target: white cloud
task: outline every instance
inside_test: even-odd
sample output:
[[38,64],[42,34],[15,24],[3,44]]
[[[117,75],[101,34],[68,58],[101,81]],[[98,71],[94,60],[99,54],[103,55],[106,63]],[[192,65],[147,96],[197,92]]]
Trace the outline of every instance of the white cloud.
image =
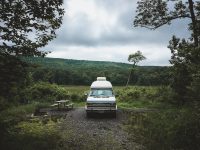
[[[128,63],[127,59],[129,54],[136,52],[137,50],[141,50],[142,52],[148,59],[140,63],[142,65],[157,65],[161,66],[170,64],[167,62],[170,58],[170,53],[168,49],[160,46],[160,47],[156,45],[150,45],[142,46],[130,45],[128,46],[120,46],[114,47],[116,46],[110,47],[103,46],[99,47],[89,47],[75,46],[63,47],[59,47],[57,51],[54,51],[48,55],[48,57],[59,58],[73,59],[84,60],[91,60],[106,61],[123,62]],[[152,50],[151,52],[149,51]]]
[[[46,50],[53,50],[47,57],[53,57],[71,59],[91,60],[104,61],[127,62],[127,58],[129,54],[139,50],[148,58],[144,61],[140,65],[169,65],[170,54],[170,50],[166,48],[170,39],[174,33],[182,37],[188,35],[187,30],[187,22],[183,21],[173,22],[172,26],[165,26],[155,31],[148,30],[143,28],[134,28],[132,24],[135,13],[136,5],[137,0],[83,0],[66,0],[64,6],[66,12],[64,18],[63,24],[57,33],[57,38],[44,48]],[[177,28],[179,29],[177,32]]]

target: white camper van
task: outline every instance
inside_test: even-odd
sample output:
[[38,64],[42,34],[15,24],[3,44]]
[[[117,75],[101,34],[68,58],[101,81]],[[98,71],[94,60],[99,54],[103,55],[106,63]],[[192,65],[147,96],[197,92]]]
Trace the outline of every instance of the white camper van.
[[86,105],[85,107],[87,115],[88,117],[91,113],[95,112],[100,113],[112,113],[115,117],[116,115],[117,107],[116,103],[116,99],[114,93],[113,94],[112,84],[108,81],[106,81],[106,77],[97,77],[97,81],[94,81],[91,85],[90,92],[88,95]]

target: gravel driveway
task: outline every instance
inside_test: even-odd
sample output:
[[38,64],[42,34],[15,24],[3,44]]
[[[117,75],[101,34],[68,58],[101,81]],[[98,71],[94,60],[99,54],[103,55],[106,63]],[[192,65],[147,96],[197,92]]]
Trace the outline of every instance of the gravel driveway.
[[123,130],[123,124],[126,120],[128,116],[128,112],[127,114],[126,111],[118,110],[117,113],[117,117],[115,118],[107,114],[96,114],[93,116],[89,118],[86,117],[86,113],[83,107],[80,108],[76,108],[68,112],[64,120],[60,122],[62,123],[60,124],[61,128],[61,132],[62,130],[64,135],[66,140],[62,143],[65,148],[68,149],[75,149],[79,150],[83,149],[92,150],[97,149],[102,150],[106,149],[113,150],[119,149],[119,150],[123,149],[132,150],[139,149],[143,149],[138,144],[133,141],[130,140],[128,133]]

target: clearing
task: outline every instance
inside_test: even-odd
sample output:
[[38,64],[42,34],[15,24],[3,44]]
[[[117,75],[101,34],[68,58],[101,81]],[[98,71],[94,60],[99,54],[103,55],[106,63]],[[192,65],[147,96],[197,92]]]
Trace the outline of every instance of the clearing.
[[112,150],[121,149],[133,150],[136,149],[143,149],[141,148],[143,147],[136,143],[132,140],[130,140],[130,138],[127,132],[123,130],[123,125],[127,120],[129,113],[128,111],[122,110],[118,110],[117,113],[117,117],[113,118],[107,114],[96,114],[89,118],[86,117],[86,113],[84,108],[83,107],[79,107],[67,112],[66,116],[65,117],[60,123],[61,131],[65,132],[66,140],[66,141],[62,143],[64,148],[65,147],[69,149],[104,149],[114,149]]

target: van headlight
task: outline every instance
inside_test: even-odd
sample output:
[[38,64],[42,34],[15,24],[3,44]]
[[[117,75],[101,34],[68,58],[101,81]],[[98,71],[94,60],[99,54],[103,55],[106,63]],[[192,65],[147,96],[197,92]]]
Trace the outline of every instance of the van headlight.
[[116,106],[116,103],[111,103],[111,106]]
[[88,106],[92,106],[92,103],[86,103],[87,108]]

